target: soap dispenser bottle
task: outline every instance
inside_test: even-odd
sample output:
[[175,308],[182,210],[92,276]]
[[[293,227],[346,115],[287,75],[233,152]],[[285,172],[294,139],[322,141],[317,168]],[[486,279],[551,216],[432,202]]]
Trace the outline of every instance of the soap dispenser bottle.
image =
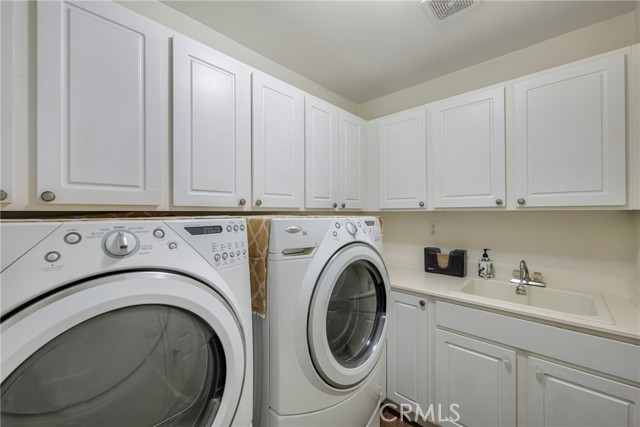
[[492,260],[489,257],[487,253],[488,249],[484,249],[484,253],[478,263],[478,276],[482,278],[489,279],[494,277],[494,269]]

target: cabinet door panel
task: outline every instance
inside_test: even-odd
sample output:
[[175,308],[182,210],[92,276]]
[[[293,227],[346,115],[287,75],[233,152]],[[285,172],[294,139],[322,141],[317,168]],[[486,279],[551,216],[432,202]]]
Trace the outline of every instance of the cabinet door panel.
[[173,42],[174,114],[173,176],[174,204],[180,206],[208,206],[237,207],[241,199],[249,200],[250,183],[250,72],[244,65],[192,40],[175,35]]
[[[443,414],[442,418],[453,418],[448,421],[443,421],[443,425],[458,426],[513,426],[516,422],[516,357],[514,351],[437,329],[436,334],[436,402],[442,405]],[[451,409],[451,405],[456,405]]]
[[517,198],[525,201],[519,206],[571,206],[624,205],[626,201],[625,172],[625,62],[624,53],[549,72],[515,84]]
[[305,180],[305,205],[309,208],[334,208],[334,203],[337,203],[339,154],[338,111],[336,107],[311,97],[305,97],[305,155],[306,159]]
[[294,208],[302,208],[304,154],[303,114],[304,107],[302,91],[261,73],[254,73],[252,86],[253,94],[253,194],[254,204],[261,207]]
[[363,205],[363,169],[366,121],[351,114],[341,111],[339,116],[340,124],[340,191],[339,200],[343,209],[362,209]]
[[[433,207],[492,207],[504,205],[505,191],[505,150],[504,127],[504,88],[501,87],[475,94],[463,96],[430,105],[430,138],[428,142],[432,150],[432,164],[429,175],[433,191]],[[498,205],[496,200],[502,200]]]
[[390,326],[388,336],[387,377],[387,396],[396,403],[407,404],[412,407],[412,411],[417,411],[418,405],[423,412],[427,411],[428,401],[428,329],[427,306],[420,306],[420,301],[426,301],[418,297],[392,292],[390,310]]
[[380,205],[380,209],[407,208],[413,208],[417,209],[426,207],[426,114],[424,108],[421,108],[383,119],[379,123]]
[[13,124],[13,86],[14,82],[13,63],[13,11],[12,2],[1,2],[0,5],[0,192],[0,203],[9,203],[13,201]]
[[57,196],[51,203],[70,203],[151,205],[160,203],[160,172],[161,124],[160,115],[162,67],[162,32],[161,27],[115,4],[104,2],[39,2],[38,7],[38,192],[51,191]]
[[640,389],[601,377],[532,357],[528,358],[529,426],[562,426],[566,427],[601,426],[637,426],[640,419]]

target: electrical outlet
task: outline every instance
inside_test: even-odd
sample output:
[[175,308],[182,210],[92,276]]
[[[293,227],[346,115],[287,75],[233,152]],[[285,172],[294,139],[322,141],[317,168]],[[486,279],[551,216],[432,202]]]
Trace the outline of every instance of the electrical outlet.
[[438,233],[439,229],[438,228],[438,224],[436,223],[430,223],[429,226],[429,233],[432,237],[436,237]]

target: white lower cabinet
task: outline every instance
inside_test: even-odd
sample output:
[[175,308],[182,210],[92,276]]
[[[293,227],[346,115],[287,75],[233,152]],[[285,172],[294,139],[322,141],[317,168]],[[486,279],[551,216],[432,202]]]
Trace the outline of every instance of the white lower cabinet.
[[579,427],[592,426],[637,426],[640,421],[640,389],[596,375],[533,357],[529,357],[527,374],[528,394],[528,419],[530,427],[545,426]]
[[415,413],[419,407],[424,412],[427,408],[429,402],[428,395],[428,330],[427,303],[426,299],[400,293],[392,292],[389,310],[390,314],[390,324],[387,341],[387,397],[397,403],[410,406]]
[[445,426],[514,426],[516,422],[516,355],[513,350],[438,329],[436,333],[436,357],[435,361],[436,381],[436,401],[440,408],[440,423]]

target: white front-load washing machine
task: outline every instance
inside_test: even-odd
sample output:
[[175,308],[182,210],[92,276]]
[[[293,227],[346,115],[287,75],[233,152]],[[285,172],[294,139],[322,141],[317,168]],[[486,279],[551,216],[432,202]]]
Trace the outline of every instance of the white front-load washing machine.
[[0,223],[1,259],[0,288],[1,304],[1,426],[62,425],[95,426],[248,426],[252,423],[253,367],[252,332],[246,226],[244,219],[208,219],[187,220],[146,220]]
[[378,417],[378,409],[385,390],[385,342],[387,326],[387,308],[390,290],[389,278],[382,256],[382,238],[378,219],[373,217],[334,218],[274,218],[271,222],[267,275],[267,315],[263,324],[263,363],[261,425],[278,426],[364,426]]

